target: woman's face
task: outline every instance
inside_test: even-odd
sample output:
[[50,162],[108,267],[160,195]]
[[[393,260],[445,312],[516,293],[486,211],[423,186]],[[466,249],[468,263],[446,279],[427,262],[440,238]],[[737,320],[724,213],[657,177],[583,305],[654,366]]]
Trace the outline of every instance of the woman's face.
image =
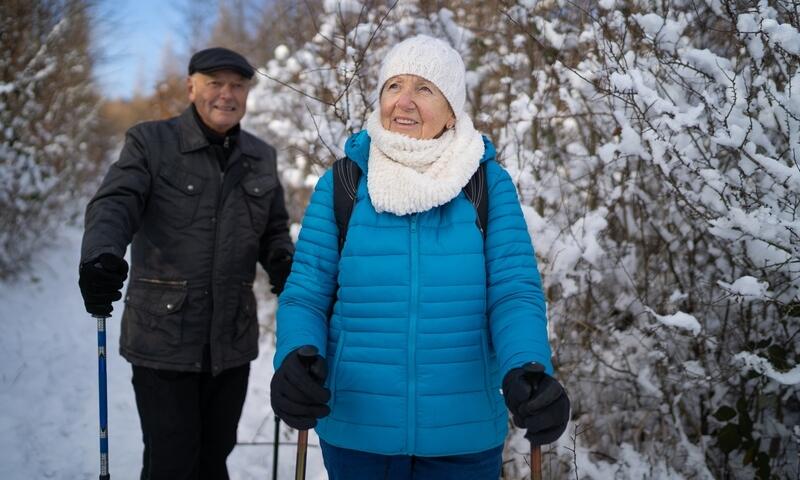
[[447,128],[451,128],[455,123],[455,117],[446,99],[439,89],[431,82],[419,76],[405,74],[392,77],[385,83],[380,96],[380,113],[382,126],[387,130],[418,139],[430,139],[438,137]]

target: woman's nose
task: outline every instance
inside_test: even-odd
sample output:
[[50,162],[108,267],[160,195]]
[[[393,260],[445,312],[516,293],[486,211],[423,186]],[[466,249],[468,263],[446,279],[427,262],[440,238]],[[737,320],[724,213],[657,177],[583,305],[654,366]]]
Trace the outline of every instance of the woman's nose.
[[400,108],[407,110],[412,110],[415,106],[413,100],[409,92],[401,92],[398,97],[396,105]]

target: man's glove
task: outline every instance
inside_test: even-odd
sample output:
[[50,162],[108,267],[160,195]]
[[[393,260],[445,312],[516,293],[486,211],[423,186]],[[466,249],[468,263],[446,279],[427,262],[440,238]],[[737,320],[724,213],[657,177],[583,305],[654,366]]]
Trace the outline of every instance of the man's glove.
[[121,299],[121,289],[128,273],[128,264],[124,259],[110,253],[103,253],[97,257],[81,264],[79,268],[79,286],[84,300],[86,311],[93,315],[108,316],[112,311],[112,302]]
[[270,281],[272,285],[271,292],[276,295],[281,295],[288,277],[291,272],[292,260],[292,254],[283,249],[279,249],[270,253],[267,263],[266,268]]
[[328,374],[327,361],[317,354],[317,349],[312,346],[305,346],[297,349],[287,355],[273,377],[271,383],[271,403],[274,413],[291,427],[301,430],[306,430],[315,427],[318,419],[326,416],[330,413],[330,409],[326,404],[331,396],[330,390],[322,386]]
[[570,402],[566,392],[561,384],[555,379],[545,373],[542,364],[530,363],[522,367],[514,368],[507,373],[503,381],[503,391],[506,404],[512,415],[514,424],[518,427],[527,429],[526,438],[534,445],[541,445],[553,442],[559,438],[566,428],[569,418]]

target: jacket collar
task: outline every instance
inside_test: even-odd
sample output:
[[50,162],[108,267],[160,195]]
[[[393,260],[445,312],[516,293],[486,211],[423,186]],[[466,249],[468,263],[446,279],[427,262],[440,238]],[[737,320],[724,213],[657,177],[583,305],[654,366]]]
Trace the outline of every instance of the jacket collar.
[[[181,153],[186,153],[208,147],[210,144],[198,122],[190,105],[178,118],[178,127],[180,142]],[[257,145],[253,137],[252,137],[244,131],[240,130],[234,150],[239,149],[241,153],[250,157],[258,158],[258,153]]]

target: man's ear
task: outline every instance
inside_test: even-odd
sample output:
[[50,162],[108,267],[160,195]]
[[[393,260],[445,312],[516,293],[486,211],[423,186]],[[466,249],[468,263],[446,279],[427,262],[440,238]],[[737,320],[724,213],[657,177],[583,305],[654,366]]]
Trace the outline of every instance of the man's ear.
[[188,76],[186,81],[188,97],[190,102],[194,102],[195,98],[195,88],[193,78],[192,76]]

